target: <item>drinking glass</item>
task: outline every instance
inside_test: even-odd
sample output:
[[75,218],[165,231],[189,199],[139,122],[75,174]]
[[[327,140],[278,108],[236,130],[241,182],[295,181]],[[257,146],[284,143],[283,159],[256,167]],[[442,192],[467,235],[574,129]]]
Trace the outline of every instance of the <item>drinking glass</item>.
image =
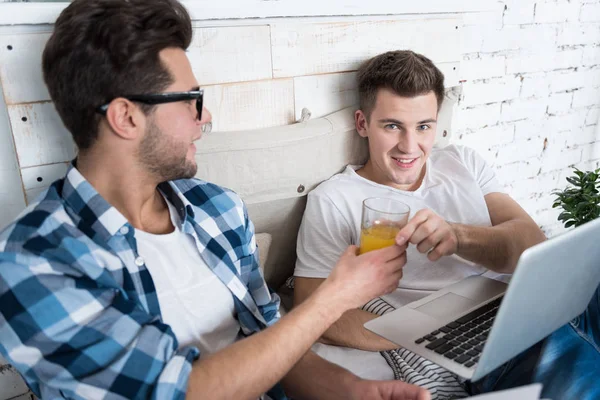
[[368,198],[363,201],[362,211],[360,244],[359,253],[361,254],[393,245],[395,242],[395,238],[400,229],[407,224],[410,212],[410,207],[401,201],[388,198]]

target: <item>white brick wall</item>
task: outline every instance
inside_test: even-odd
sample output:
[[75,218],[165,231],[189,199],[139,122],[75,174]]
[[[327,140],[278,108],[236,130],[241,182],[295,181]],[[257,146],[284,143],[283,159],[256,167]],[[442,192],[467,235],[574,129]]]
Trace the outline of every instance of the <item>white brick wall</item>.
[[575,0],[567,1],[505,0],[501,23],[490,27],[484,18],[480,21],[469,19],[470,24],[465,27],[464,61],[461,65],[461,75],[464,80],[462,97],[456,121],[459,131],[453,134],[457,141],[476,148],[492,163],[507,191],[525,208],[549,236],[563,230],[556,220],[559,211],[551,209],[553,197],[550,192],[566,185],[565,177],[571,174],[572,166],[590,169],[598,167],[600,162],[600,131],[598,124],[600,105],[600,0]]
[[582,5],[581,10],[580,17],[580,21],[585,22],[595,21],[598,22],[600,21],[600,4],[593,2],[587,2],[592,4],[586,4]]

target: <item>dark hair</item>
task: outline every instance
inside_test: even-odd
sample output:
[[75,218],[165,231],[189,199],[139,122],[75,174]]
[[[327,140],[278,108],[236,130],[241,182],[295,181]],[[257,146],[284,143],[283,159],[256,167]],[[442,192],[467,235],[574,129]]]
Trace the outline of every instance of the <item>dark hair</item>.
[[413,97],[433,91],[437,99],[438,109],[440,109],[444,98],[444,75],[427,57],[409,50],[397,50],[384,53],[369,59],[360,66],[357,75],[358,80],[360,108],[368,120],[374,107],[379,89],[386,88],[403,97]]
[[[80,150],[88,149],[97,138],[100,115],[95,112],[96,107],[106,104],[117,97],[135,94],[144,94],[162,91],[172,83],[173,77],[160,61],[159,52],[166,48],[188,48],[192,38],[191,20],[185,7],[176,0],[74,0],[60,15],[55,23],[54,30],[43,52],[42,63],[44,79],[57,111],[66,127],[71,133]],[[144,113],[150,113],[152,106],[142,106]]]

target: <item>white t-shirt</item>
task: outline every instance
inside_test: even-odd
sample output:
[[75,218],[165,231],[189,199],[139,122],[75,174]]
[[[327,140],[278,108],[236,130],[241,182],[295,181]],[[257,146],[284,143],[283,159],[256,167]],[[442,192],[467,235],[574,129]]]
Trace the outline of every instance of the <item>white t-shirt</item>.
[[[414,191],[404,191],[370,181],[358,175],[355,171],[359,166],[349,166],[341,173],[334,176],[320,185],[308,195],[308,202],[299,233],[297,247],[297,261],[294,275],[299,277],[326,278],[347,246],[359,243],[362,205],[364,199],[370,197],[389,197],[403,201],[410,206],[412,216],[421,209],[429,208],[448,221],[479,226],[492,226],[484,196],[490,193],[502,191],[493,171],[475,151],[467,147],[451,145],[444,148],[433,150],[426,164],[426,174],[420,187]],[[433,292],[472,275],[485,275],[494,278],[500,275],[457,256],[444,257],[436,262],[429,261],[425,254],[419,253],[414,245],[410,245],[407,251],[407,263],[403,270],[403,276],[396,291],[383,297],[391,304],[398,307],[420,299]]]
[[[294,275],[300,277],[327,278],[346,246],[359,243],[362,202],[367,197],[389,197],[403,201],[411,207],[411,218],[419,209],[430,208],[448,221],[481,226],[492,226],[484,196],[490,193],[502,191],[493,172],[481,157],[470,148],[451,145],[441,149],[433,150],[426,164],[426,174],[420,187],[412,192],[399,190],[372,182],[359,176],[355,171],[360,166],[349,166],[341,173],[334,176],[320,185],[308,195],[308,201],[299,233],[297,247],[297,261]],[[437,290],[471,275],[482,274],[496,279],[503,276],[456,256],[444,257],[436,262],[431,262],[411,244],[407,251],[407,263],[403,270],[403,276],[396,291],[382,298],[396,307],[418,300]],[[312,349],[322,357],[347,369],[364,379],[394,379],[393,371],[380,353],[316,343]],[[408,361],[418,371],[422,358],[416,355]]]
[[136,229],[135,234],[139,254],[143,257],[154,282],[164,323],[170,325],[181,347],[193,345],[199,348],[201,358],[224,348],[242,337],[234,306],[233,295],[227,287],[208,267],[200,256],[194,237],[182,231],[179,217],[174,207],[167,200],[172,222],[175,228],[172,233],[161,235],[150,234]]

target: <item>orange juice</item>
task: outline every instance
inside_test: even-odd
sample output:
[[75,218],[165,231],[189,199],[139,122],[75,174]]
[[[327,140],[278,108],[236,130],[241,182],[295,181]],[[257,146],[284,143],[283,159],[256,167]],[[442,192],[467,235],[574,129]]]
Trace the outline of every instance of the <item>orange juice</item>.
[[400,229],[399,225],[387,224],[377,224],[367,228],[363,228],[361,231],[360,245],[359,252],[361,254],[393,245],[395,242],[395,238]]

